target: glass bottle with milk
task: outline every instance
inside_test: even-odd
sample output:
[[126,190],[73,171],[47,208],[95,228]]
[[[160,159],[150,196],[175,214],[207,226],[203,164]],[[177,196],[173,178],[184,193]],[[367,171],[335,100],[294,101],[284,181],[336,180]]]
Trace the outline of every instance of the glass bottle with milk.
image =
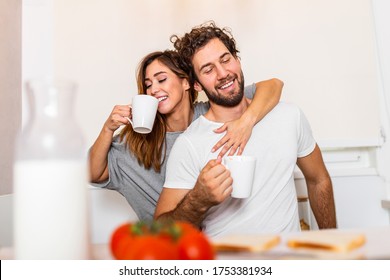
[[26,82],[27,97],[29,102],[30,116],[26,125],[18,139],[17,147],[15,152],[14,175],[14,246],[16,259],[89,259],[89,243],[87,189],[88,176],[86,151],[84,147],[82,134],[73,116],[73,108],[76,91],[75,83],[60,81],[47,80]]

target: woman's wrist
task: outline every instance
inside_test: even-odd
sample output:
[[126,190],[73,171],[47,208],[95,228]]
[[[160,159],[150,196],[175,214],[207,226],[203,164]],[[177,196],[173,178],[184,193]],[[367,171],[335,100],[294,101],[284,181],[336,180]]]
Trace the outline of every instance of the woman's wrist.
[[253,127],[257,122],[257,116],[256,112],[254,112],[249,108],[247,108],[247,109],[240,118],[240,119],[244,124],[248,126],[252,126]]

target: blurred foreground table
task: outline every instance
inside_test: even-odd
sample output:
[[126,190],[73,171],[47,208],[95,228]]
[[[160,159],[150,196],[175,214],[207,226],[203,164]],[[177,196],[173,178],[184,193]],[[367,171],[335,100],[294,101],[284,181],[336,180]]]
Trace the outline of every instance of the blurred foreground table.
[[[300,250],[288,248],[286,244],[289,237],[297,233],[288,233],[280,234],[281,240],[279,244],[270,250],[263,252],[256,253],[246,252],[220,253],[217,255],[217,259],[224,260],[233,260],[231,259],[243,260],[270,259],[268,260],[289,259],[327,259],[331,260],[338,259],[390,259],[390,226],[383,227],[378,227],[359,229],[335,230],[342,232],[360,233],[365,235],[366,241],[364,245],[354,250],[344,253],[331,252],[323,250],[310,249]],[[91,258],[95,260],[112,260],[112,256],[108,244],[92,244],[91,249]],[[13,249],[10,247],[0,248],[0,260],[11,260],[14,258]]]

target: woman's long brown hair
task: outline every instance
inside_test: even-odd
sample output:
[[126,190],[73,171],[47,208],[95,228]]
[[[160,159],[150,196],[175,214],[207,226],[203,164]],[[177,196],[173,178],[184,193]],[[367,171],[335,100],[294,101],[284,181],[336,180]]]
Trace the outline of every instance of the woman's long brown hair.
[[[161,166],[166,159],[166,144],[165,137],[167,130],[166,121],[166,117],[158,112],[157,113],[152,132],[148,134],[140,134],[133,131],[131,125],[124,127],[120,134],[120,141],[126,141],[126,145],[129,150],[137,159],[139,164],[143,165],[146,170],[152,168],[157,172],[161,172]],[[189,80],[188,74],[182,70],[181,59],[176,51],[167,50],[167,51],[160,52],[160,51],[151,53],[144,58],[140,63],[137,70],[137,83],[139,94],[146,94],[145,75],[146,69],[153,61],[157,60],[166,66],[181,79],[185,79]],[[190,83],[189,96],[191,107],[193,109],[193,104],[197,97],[197,93],[194,89],[193,84]]]

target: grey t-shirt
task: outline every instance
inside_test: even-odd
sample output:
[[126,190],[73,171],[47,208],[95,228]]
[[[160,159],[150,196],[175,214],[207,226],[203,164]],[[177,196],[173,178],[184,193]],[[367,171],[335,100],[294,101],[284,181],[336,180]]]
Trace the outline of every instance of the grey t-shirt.
[[[106,188],[117,191],[124,196],[137,215],[140,220],[148,221],[153,219],[155,208],[165,180],[166,168],[166,163],[173,145],[177,138],[182,132],[167,132],[166,137],[166,158],[161,167],[161,172],[156,172],[153,168],[147,169],[138,163],[137,158],[128,150],[124,141],[120,142],[119,135],[115,136],[111,145],[108,155],[108,159],[109,179],[103,183],[92,183],[93,186]],[[194,115],[192,121],[196,120],[199,116],[205,114],[209,108],[209,102],[196,102],[194,109]],[[245,87],[245,95],[249,98],[253,98],[256,87],[254,83],[252,85]]]

